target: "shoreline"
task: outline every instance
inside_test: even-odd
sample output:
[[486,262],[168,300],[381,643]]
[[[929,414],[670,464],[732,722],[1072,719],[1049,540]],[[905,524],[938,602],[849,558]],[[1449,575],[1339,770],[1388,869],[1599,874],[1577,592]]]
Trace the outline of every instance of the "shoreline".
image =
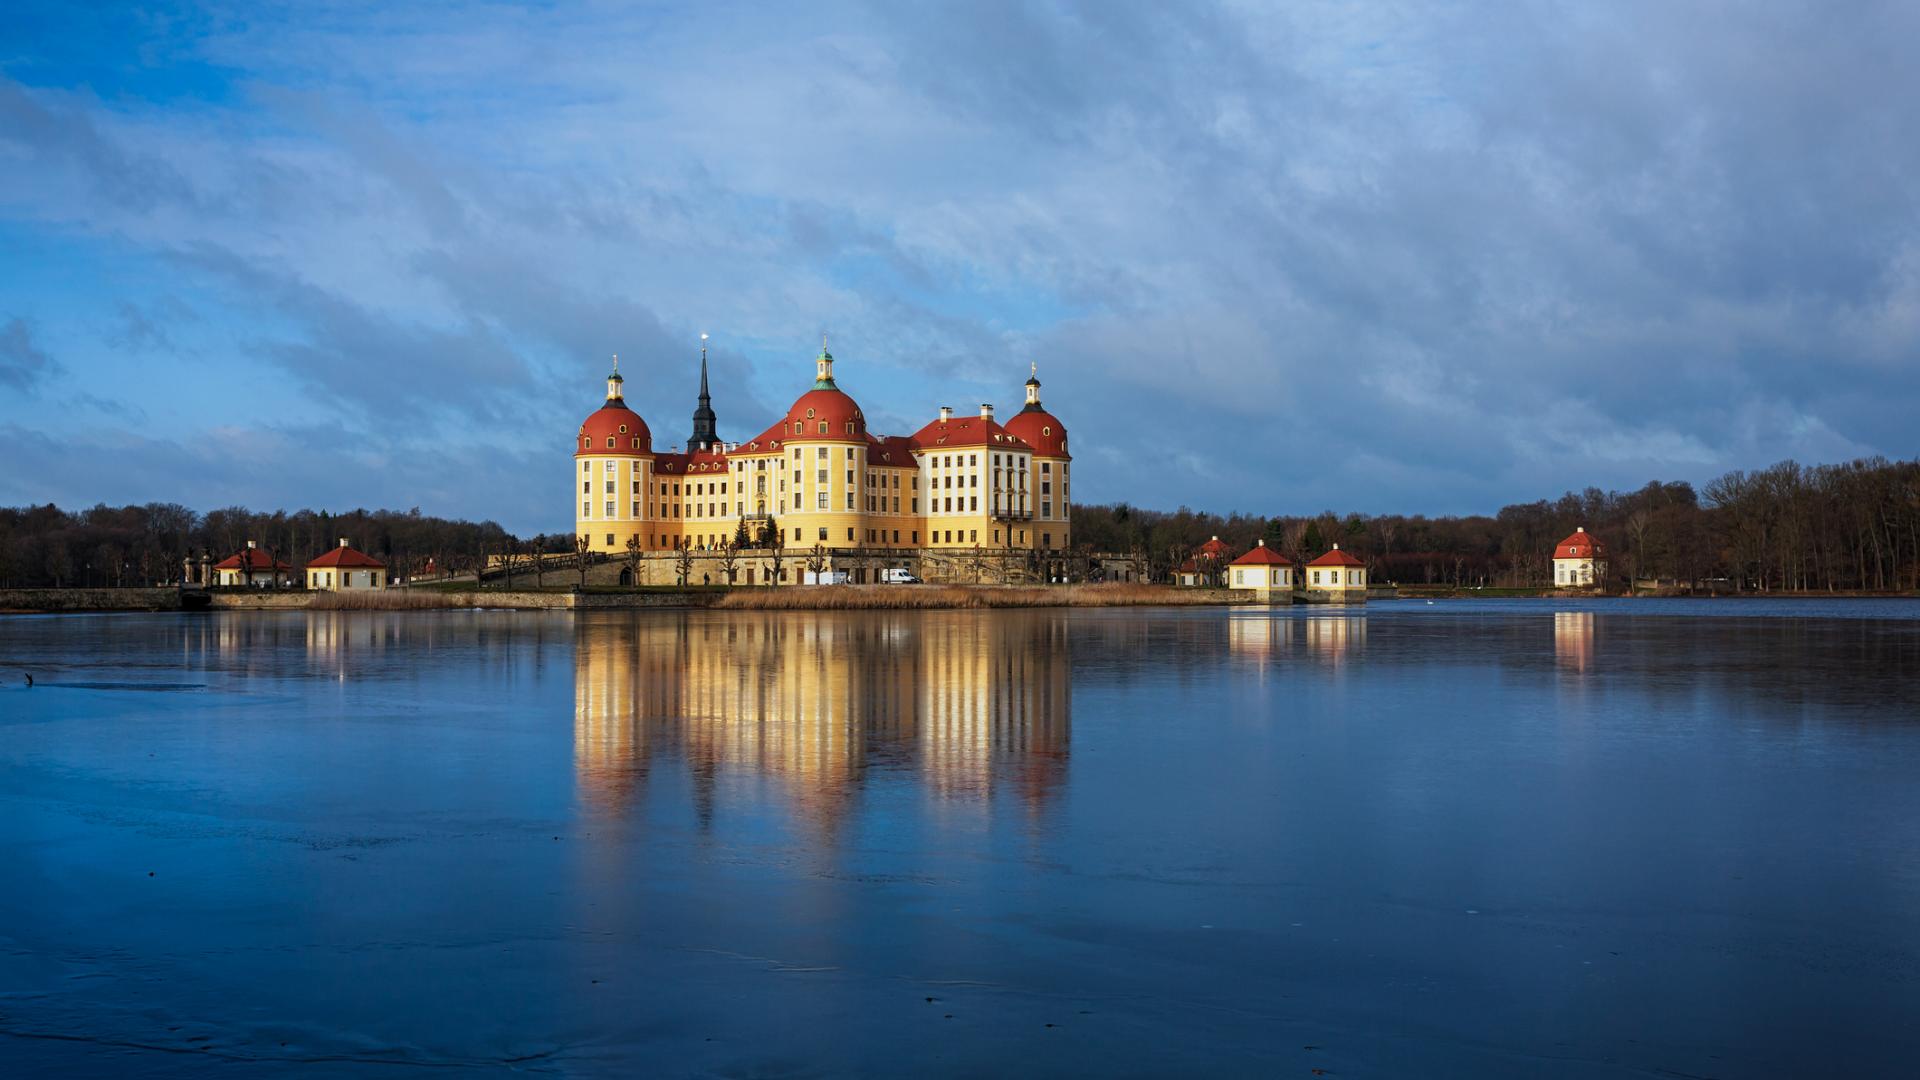
[[[395,588],[363,593],[284,591],[185,593],[173,588],[93,589],[0,589],[0,616],[23,615],[135,613],[198,613],[208,611],[418,611],[471,609],[556,611],[588,610],[705,609],[739,611],[826,610],[962,610],[1067,607],[1278,607],[1226,589],[1132,584],[1083,584],[1040,586],[949,585],[856,585],[717,588],[713,587],[561,590]],[[1417,587],[1391,597],[1371,596],[1370,602],[1506,600],[1736,600],[1757,602],[1820,599],[1920,599],[1920,592],[1817,591],[1713,594],[1605,594],[1507,589],[1426,591]],[[1297,596],[1291,603],[1305,607],[1350,607],[1363,610],[1365,605],[1310,604]]]

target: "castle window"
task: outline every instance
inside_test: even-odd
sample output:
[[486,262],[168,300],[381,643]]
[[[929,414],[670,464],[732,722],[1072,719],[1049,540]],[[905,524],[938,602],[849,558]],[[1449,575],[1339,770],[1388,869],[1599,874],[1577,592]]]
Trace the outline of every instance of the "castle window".
[[815,416],[815,409],[809,408],[806,412],[806,417],[810,419]]
[[821,421],[818,425],[818,432],[823,435],[827,434],[829,429],[827,422]]
[[1051,436],[1051,426],[1043,426],[1043,436]]
[[640,440],[636,437],[631,440],[631,448],[637,450],[640,448]]
[[622,424],[619,428],[619,433],[624,434],[628,434],[628,425]]
[[797,435],[802,434],[802,426],[801,422],[795,420],[793,427],[793,433]]
[[846,425],[847,434],[851,435],[854,434],[854,430],[855,426],[852,422],[848,422]]
[[827,531],[827,527],[818,527],[818,538],[820,541],[824,541],[828,539]]
[[582,462],[583,472],[591,472],[592,462],[591,460],[586,460]]
[[610,435],[606,440],[606,447],[612,450],[615,446],[615,439]]

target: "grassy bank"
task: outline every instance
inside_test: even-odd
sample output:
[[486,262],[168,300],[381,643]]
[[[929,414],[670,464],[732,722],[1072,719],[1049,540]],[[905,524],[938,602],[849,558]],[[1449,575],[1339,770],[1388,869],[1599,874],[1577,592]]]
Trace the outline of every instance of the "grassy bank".
[[1040,587],[850,585],[738,590],[718,599],[714,608],[744,610],[906,610],[911,609],[1215,605],[1233,602],[1225,590],[1178,589],[1167,586],[1128,584],[1101,584]]

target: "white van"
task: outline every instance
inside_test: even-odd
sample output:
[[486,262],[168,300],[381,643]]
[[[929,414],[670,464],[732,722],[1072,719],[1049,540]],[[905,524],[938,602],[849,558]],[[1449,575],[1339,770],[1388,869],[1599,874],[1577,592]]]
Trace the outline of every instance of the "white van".
[[921,580],[905,568],[884,568],[879,571],[877,581],[884,584],[919,584]]

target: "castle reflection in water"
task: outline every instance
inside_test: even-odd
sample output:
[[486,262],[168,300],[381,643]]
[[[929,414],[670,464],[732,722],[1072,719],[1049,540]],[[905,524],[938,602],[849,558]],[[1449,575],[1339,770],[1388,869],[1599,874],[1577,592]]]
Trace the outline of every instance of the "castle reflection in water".
[[668,767],[690,769],[697,801],[710,801],[719,775],[742,771],[778,781],[797,812],[830,829],[875,770],[909,770],[921,787],[940,799],[982,799],[1009,794],[1037,813],[1056,794],[1065,780],[1071,721],[1070,655],[1065,620],[1060,613],[885,613],[785,612],[760,615],[691,613],[667,617],[658,613],[582,618],[575,622],[574,764],[583,798],[605,811],[617,812],[639,799],[653,769]]

